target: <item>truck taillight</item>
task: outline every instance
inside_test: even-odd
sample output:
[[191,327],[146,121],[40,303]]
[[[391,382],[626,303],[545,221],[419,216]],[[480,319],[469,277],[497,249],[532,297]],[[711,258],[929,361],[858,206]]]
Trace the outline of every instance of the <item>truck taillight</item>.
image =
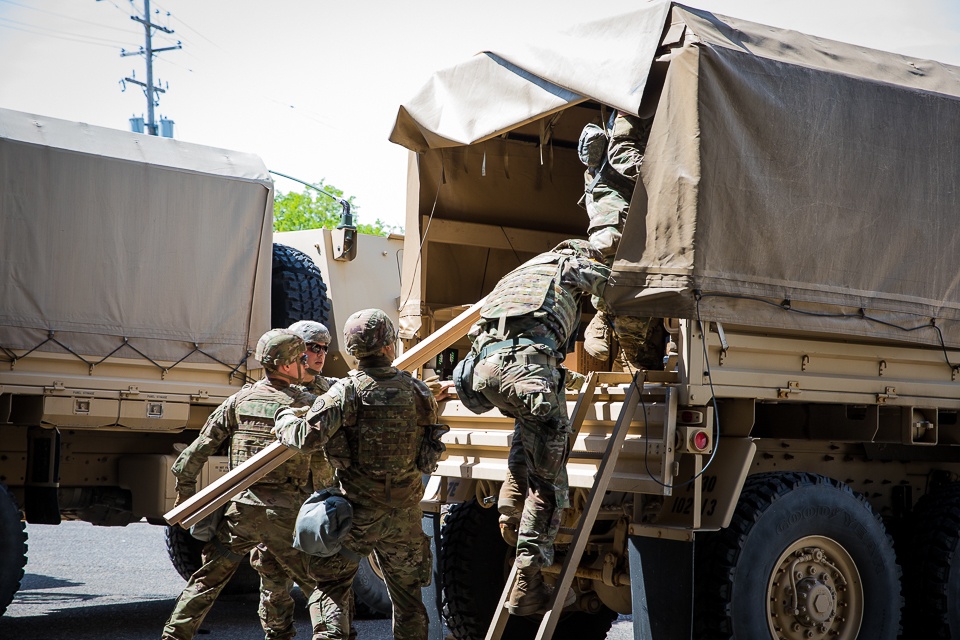
[[709,444],[709,436],[703,431],[699,431],[693,435],[693,442],[694,448],[700,451],[706,450]]
[[689,426],[683,426],[677,428],[678,446],[679,452],[686,453],[702,454],[710,451],[713,445],[712,440],[712,435],[709,429],[703,427]]

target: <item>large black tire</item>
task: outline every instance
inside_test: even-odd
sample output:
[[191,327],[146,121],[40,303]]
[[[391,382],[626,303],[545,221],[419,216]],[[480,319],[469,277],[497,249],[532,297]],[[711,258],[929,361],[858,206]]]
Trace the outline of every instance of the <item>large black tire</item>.
[[701,639],[780,640],[851,640],[866,638],[873,640],[895,640],[899,635],[902,603],[899,568],[890,536],[868,502],[846,485],[826,477],[807,473],[770,473],[751,476],[746,483],[729,528],[704,536],[698,548],[696,638]]
[[4,613],[18,590],[22,580],[27,559],[27,535],[25,525],[19,508],[13,495],[5,485],[0,482],[0,616]]
[[359,568],[354,580],[353,587],[355,598],[357,617],[366,619],[385,618],[392,616],[392,606],[387,589],[386,584],[368,557],[361,560]]
[[327,287],[317,266],[305,253],[282,244],[273,244],[271,300],[271,326],[275,328],[284,328],[300,320],[313,320],[329,326],[330,318],[330,303],[327,296]]
[[[172,564],[178,573],[184,580],[188,580],[191,576],[201,565],[201,553],[205,543],[192,537],[188,531],[178,526],[165,526],[165,533],[166,548]],[[255,593],[259,591],[260,582],[258,573],[251,567],[247,558],[241,565],[230,581],[224,588],[222,594],[238,594]]]
[[960,482],[947,485],[925,496],[918,501],[911,522],[911,530],[904,554],[907,623],[906,627],[910,637],[947,640],[960,638]]
[[[514,551],[500,536],[497,509],[484,509],[474,499],[467,503],[451,505],[441,529],[438,563],[442,594],[442,610],[448,628],[457,640],[478,640],[484,638],[505,585]],[[597,615],[579,612],[565,614],[552,637],[558,640],[597,640],[605,638],[617,616],[612,610],[604,607]],[[535,616],[511,617],[502,638],[506,640],[523,640],[534,638],[541,619]]]

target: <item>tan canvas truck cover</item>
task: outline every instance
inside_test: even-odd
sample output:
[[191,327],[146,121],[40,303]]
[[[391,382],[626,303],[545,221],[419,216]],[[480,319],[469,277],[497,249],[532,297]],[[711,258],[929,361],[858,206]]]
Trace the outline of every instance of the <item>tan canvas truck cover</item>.
[[0,109],[0,346],[6,350],[72,351],[87,356],[141,358],[137,351],[155,361],[223,362],[233,368],[244,362],[269,324],[273,184],[261,159],[252,155]]
[[[708,319],[744,325],[916,342],[960,347],[960,235],[956,231],[960,199],[960,69],[716,15],[673,3],[655,3],[638,11],[576,27],[565,34],[516,51],[486,52],[455,68],[439,72],[399,112],[391,139],[418,153],[420,189],[408,220],[408,240],[434,210],[430,224],[442,230],[443,219],[585,235],[587,217],[575,204],[583,190],[582,166],[553,161],[552,145],[574,145],[587,116],[577,115],[578,105],[603,106],[655,117],[641,175],[605,299],[617,313]],[[421,303],[452,303],[442,286],[406,267],[404,330],[417,332]],[[472,272],[469,252],[450,253],[448,272]],[[489,283],[468,282],[462,293],[486,294],[499,273]]]

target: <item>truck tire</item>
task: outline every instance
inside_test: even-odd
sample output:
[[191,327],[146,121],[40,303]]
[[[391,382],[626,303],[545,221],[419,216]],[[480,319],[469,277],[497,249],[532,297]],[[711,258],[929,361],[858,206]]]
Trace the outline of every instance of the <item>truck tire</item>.
[[748,477],[729,528],[704,536],[698,551],[698,613],[695,617],[698,639],[789,640],[854,640],[858,638],[893,640],[899,636],[901,607],[900,574],[891,538],[867,501],[844,484],[823,476],[807,473],[766,473]]
[[271,326],[275,328],[284,328],[300,320],[311,320],[319,322],[329,327],[331,306],[327,296],[327,288],[319,269],[307,254],[286,245],[274,244],[273,249],[271,289]]
[[[178,526],[165,526],[165,540],[168,554],[175,569],[184,580],[189,580],[192,575],[201,565],[201,553],[205,543],[192,537],[188,531]],[[260,584],[259,574],[251,567],[247,557],[221,593],[228,594],[237,594],[258,593]]]
[[960,483],[954,482],[926,495],[917,502],[911,521],[911,533],[904,556],[907,626],[910,637],[930,639],[945,639],[960,638]]
[[373,565],[372,557],[362,558],[353,583],[357,617],[366,619],[381,618],[389,618],[392,614],[392,606],[386,585],[377,569]]
[[[456,640],[472,640],[484,638],[508,576],[514,549],[507,546],[500,535],[497,509],[484,509],[474,500],[465,503],[450,505],[441,529],[438,560],[440,580],[442,611],[447,626]],[[604,606],[596,615],[580,612],[565,613],[553,636],[557,640],[597,640],[605,638],[617,614]],[[540,616],[511,617],[502,636],[504,640],[523,640],[535,637],[540,621]]]
[[4,613],[20,586],[27,560],[27,534],[20,510],[13,495],[5,485],[0,482],[0,616]]

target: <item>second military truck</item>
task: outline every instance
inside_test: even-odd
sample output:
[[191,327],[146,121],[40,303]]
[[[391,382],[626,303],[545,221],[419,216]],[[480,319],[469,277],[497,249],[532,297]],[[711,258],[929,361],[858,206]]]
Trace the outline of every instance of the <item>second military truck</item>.
[[[558,540],[558,564],[544,570],[555,575],[574,553],[576,605],[565,612],[553,637],[604,638],[616,613],[633,613],[636,637],[758,640],[960,638],[960,235],[956,230],[960,201],[960,69],[732,19],[668,2],[655,2],[636,12],[582,25],[529,47],[485,53],[437,75],[400,110],[391,139],[412,151],[400,336],[414,344],[488,293],[503,274],[565,238],[586,236],[587,214],[577,205],[585,184],[576,144],[584,124],[607,122],[613,109],[652,119],[652,127],[605,300],[615,314],[665,318],[673,346],[664,371],[595,374],[596,389],[570,408],[577,433],[568,469],[573,495]],[[494,411],[477,416],[453,400],[444,409],[449,457],[440,464],[423,508],[445,514],[439,550],[441,601],[447,624],[459,640],[485,636],[509,569],[512,551],[499,535],[495,502],[504,475],[514,422]],[[611,368],[586,358],[580,345],[567,364],[584,372]],[[514,618],[505,635],[531,637],[540,621]],[[444,361],[464,356],[470,344],[463,338],[442,354]],[[620,418],[628,429],[622,446],[614,440]],[[609,483],[593,503],[590,491],[601,480]],[[602,462],[619,454],[613,470],[604,476]],[[590,518],[585,534],[577,536],[577,522]]]

